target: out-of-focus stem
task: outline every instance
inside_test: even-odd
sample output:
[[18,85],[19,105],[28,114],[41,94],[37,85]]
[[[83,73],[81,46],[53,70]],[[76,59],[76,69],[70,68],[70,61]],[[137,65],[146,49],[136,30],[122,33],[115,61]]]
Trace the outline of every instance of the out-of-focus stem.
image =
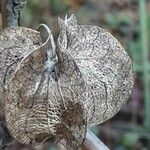
[[109,150],[109,148],[99,139],[98,138],[98,137],[89,130],[88,130],[85,141],[84,142],[82,148],[82,150]]
[[1,7],[2,21],[2,28],[4,28],[8,26],[7,17],[8,19],[8,12],[6,7],[7,5],[8,0],[2,0],[1,3]]
[[[85,141],[83,142],[83,146],[82,144],[81,150],[109,150],[109,149],[99,138],[88,129]],[[64,146],[59,144],[58,143],[57,148],[60,150],[66,150]]]

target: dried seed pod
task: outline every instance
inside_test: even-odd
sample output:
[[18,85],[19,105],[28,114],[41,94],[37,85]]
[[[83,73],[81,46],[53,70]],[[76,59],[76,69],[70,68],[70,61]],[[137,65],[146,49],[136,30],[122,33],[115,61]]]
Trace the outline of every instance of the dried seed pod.
[[12,136],[16,139],[22,143],[29,144],[38,144],[43,142],[49,138],[54,138],[64,144],[71,148],[75,149],[79,147],[82,143],[85,137],[87,127],[86,118],[86,109],[84,109],[83,100],[84,102],[84,94],[86,89],[82,75],[77,65],[71,55],[60,51],[56,54],[55,47],[52,35],[50,31],[47,26],[41,24],[40,29],[42,34],[46,28],[47,37],[46,38],[41,34],[42,39],[44,43],[40,45],[40,46],[23,57],[13,73],[5,87],[5,114],[7,126]]
[[73,15],[68,19],[66,18],[65,20],[59,19],[59,23],[61,31],[60,30],[60,35],[57,42],[62,41],[62,45],[64,45],[66,52],[69,52],[74,58],[80,70],[87,85],[86,95],[85,93],[86,101],[85,107],[88,111],[88,125],[93,126],[91,125],[96,125],[105,121],[109,119],[115,115],[121,108],[125,103],[130,95],[133,84],[133,72],[131,60],[127,53],[123,48],[119,42],[109,33],[103,29],[99,27],[91,25],[78,25],[76,17]]
[[99,27],[85,25],[81,26],[77,24],[77,20],[73,14],[69,19],[65,18],[65,20],[59,19],[60,33],[56,46],[50,30],[47,26],[42,24],[39,29],[40,33],[26,28],[10,28],[3,31],[0,36],[1,46],[0,52],[1,54],[0,70],[3,70],[0,74],[0,83],[5,89],[1,88],[0,91],[4,98],[5,102],[5,114],[7,126],[12,136],[22,143],[29,144],[38,144],[43,142],[49,138],[54,138],[56,142],[60,142],[63,144],[69,149],[78,149],[84,140],[86,132],[87,125],[92,126],[103,122],[115,115],[126,101],[130,94],[133,83],[133,76],[131,60],[128,55],[116,39],[107,32]]

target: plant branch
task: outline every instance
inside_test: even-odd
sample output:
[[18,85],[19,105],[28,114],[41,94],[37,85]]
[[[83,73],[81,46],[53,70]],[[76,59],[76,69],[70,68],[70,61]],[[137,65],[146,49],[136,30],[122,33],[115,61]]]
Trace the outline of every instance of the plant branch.
[[104,144],[101,140],[100,142],[100,139],[97,139],[99,138],[88,129],[85,141],[84,142],[82,148],[82,150],[109,150],[109,148],[105,145]]
[[2,21],[2,28],[4,28],[12,26],[18,26],[19,24],[20,17],[20,13],[27,1],[28,0],[2,0],[1,5]]

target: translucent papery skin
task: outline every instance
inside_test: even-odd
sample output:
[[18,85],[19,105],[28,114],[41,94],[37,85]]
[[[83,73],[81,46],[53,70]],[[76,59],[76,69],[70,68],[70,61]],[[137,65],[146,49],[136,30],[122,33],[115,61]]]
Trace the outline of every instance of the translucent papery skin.
[[109,33],[103,29],[97,26],[91,25],[78,25],[76,19],[74,15],[73,15],[68,19],[63,20],[59,19],[60,29],[61,27],[60,35],[59,39],[65,38],[67,39],[63,41],[66,46],[66,51],[70,53],[74,58],[81,72],[86,83],[86,91],[85,95],[86,99],[85,108],[89,111],[87,116],[88,120],[88,125],[91,126],[99,124],[109,119],[115,115],[121,108],[125,103],[129,97],[131,90],[133,86],[133,72],[131,60],[127,53],[123,48],[116,38]]
[[[86,110],[83,105],[85,100],[84,95],[86,89],[84,81],[81,73],[79,69],[72,56],[68,53],[62,52],[59,48],[58,59],[48,57],[53,55],[51,55],[51,39],[48,40],[43,44],[40,43],[41,40],[37,32],[38,41],[41,45],[33,50],[27,51],[24,55],[22,51],[22,56],[19,61],[13,69],[12,73],[5,82],[7,83],[3,82],[5,86],[4,94],[5,106],[5,117],[7,126],[12,136],[20,142],[26,144],[39,144],[50,138],[54,138],[56,141],[60,142],[70,149],[78,149],[81,145],[85,137],[87,126]],[[23,32],[20,36],[26,40],[27,40]],[[17,32],[24,29],[20,28],[16,28]],[[14,53],[16,49],[17,56],[20,57],[15,46]],[[10,43],[16,41],[11,39],[10,39]],[[30,42],[24,46],[29,47]],[[6,29],[5,33],[4,37],[8,32]],[[10,57],[12,58],[13,52]],[[1,67],[4,68],[5,64]],[[14,36],[18,36],[15,33]],[[34,34],[35,30],[34,32],[30,34]],[[7,29],[12,30],[14,29]]]
[[0,33],[0,99],[1,113],[0,115],[3,119],[4,117],[4,94],[3,96],[4,90],[4,86],[6,86],[12,77],[17,67],[23,58],[38,47],[40,46],[41,42],[39,32],[27,28],[13,27],[11,28],[7,28]]
[[103,29],[99,27],[91,25],[78,25],[75,17],[73,14],[69,19],[65,18],[65,20],[59,19],[58,20],[60,27],[60,34],[56,44],[49,28],[45,24],[40,25],[39,29],[40,33],[31,29],[20,27],[8,28],[1,32],[0,37],[0,104],[4,107],[2,118],[5,115],[6,124],[11,134],[15,139],[24,144],[39,144],[48,139],[52,139],[65,145],[68,150],[76,150],[81,146],[86,136],[87,126],[92,126],[103,122],[111,118],[118,112],[128,99],[133,85],[133,72],[131,60],[127,53],[113,36]]

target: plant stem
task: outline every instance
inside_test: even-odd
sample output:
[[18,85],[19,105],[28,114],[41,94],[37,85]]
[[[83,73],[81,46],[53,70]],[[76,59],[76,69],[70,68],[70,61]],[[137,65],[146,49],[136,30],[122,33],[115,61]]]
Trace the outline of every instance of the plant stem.
[[2,0],[1,3],[2,20],[2,28],[4,28],[14,26],[18,26],[19,24],[20,17],[20,13],[27,1],[28,0]]
[[89,130],[87,132],[86,138],[83,144],[82,149],[83,150],[109,150],[107,146],[105,145],[104,144],[99,138],[98,140],[98,137]]

